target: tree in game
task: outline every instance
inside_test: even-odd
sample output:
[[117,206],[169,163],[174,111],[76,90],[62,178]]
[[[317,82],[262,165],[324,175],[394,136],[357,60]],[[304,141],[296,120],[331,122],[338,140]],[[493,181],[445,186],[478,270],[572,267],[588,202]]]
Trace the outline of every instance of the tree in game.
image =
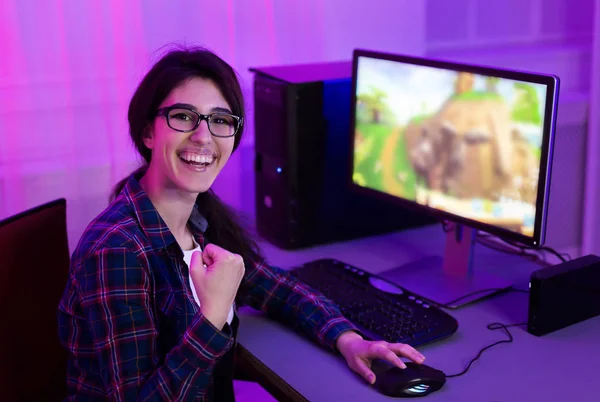
[[374,87],[371,87],[369,93],[363,93],[357,96],[358,101],[364,104],[371,114],[371,123],[379,123],[382,121],[382,117],[383,113],[387,110],[387,105],[385,102],[387,95],[384,91]]
[[500,80],[498,77],[486,77],[485,81],[486,83],[486,91],[492,93],[498,93],[497,85]]
[[512,113],[512,117],[514,121],[518,122],[538,125],[541,124],[541,116],[539,106],[539,100],[535,88],[531,85],[523,83],[515,83],[514,86],[517,93],[517,97],[514,103]]
[[459,72],[456,79],[455,84],[455,95],[459,95],[468,92],[472,92],[474,85],[474,75],[471,73]]

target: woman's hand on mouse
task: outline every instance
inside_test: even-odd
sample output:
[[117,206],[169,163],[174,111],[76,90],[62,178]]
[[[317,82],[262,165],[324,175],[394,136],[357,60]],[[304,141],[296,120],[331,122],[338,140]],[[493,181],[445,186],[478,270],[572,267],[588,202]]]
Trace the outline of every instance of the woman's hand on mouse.
[[336,343],[336,347],[344,357],[349,367],[364,378],[370,384],[375,383],[375,375],[371,369],[371,362],[375,359],[380,359],[385,360],[393,364],[402,369],[407,367],[401,359],[402,356],[420,364],[425,360],[425,357],[410,345],[399,343],[390,343],[383,341],[369,341],[365,340],[357,333],[353,331],[349,331],[341,334]]

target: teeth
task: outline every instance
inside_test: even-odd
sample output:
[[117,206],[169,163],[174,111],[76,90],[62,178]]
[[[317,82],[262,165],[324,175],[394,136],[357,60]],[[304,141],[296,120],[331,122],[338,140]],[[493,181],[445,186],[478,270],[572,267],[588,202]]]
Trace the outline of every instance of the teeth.
[[187,152],[183,152],[178,156],[182,159],[188,162],[193,162],[201,164],[209,164],[213,162],[214,160],[214,156],[212,155],[201,155],[193,153]]

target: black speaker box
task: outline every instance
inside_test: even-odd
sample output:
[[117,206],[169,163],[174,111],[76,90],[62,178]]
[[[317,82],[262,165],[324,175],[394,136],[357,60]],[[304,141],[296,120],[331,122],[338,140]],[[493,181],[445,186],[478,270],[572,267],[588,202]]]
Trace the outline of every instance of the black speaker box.
[[528,332],[537,336],[541,336],[600,315],[600,257],[590,254],[573,260],[550,267],[540,269],[532,273],[530,280],[530,292],[528,326]]
[[342,62],[251,68],[254,73],[255,170],[256,219],[258,233],[269,242],[283,249],[293,249],[401,230],[433,223],[434,219],[352,191],[349,187],[350,151],[351,80],[352,67],[350,61]]

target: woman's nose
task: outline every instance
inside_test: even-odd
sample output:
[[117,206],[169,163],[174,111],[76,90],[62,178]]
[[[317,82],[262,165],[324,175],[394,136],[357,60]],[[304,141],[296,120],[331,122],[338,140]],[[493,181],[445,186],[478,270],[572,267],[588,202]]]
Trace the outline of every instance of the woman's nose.
[[206,120],[202,120],[197,128],[192,134],[190,138],[191,140],[204,143],[209,142],[212,140],[212,135],[208,127],[208,123]]

